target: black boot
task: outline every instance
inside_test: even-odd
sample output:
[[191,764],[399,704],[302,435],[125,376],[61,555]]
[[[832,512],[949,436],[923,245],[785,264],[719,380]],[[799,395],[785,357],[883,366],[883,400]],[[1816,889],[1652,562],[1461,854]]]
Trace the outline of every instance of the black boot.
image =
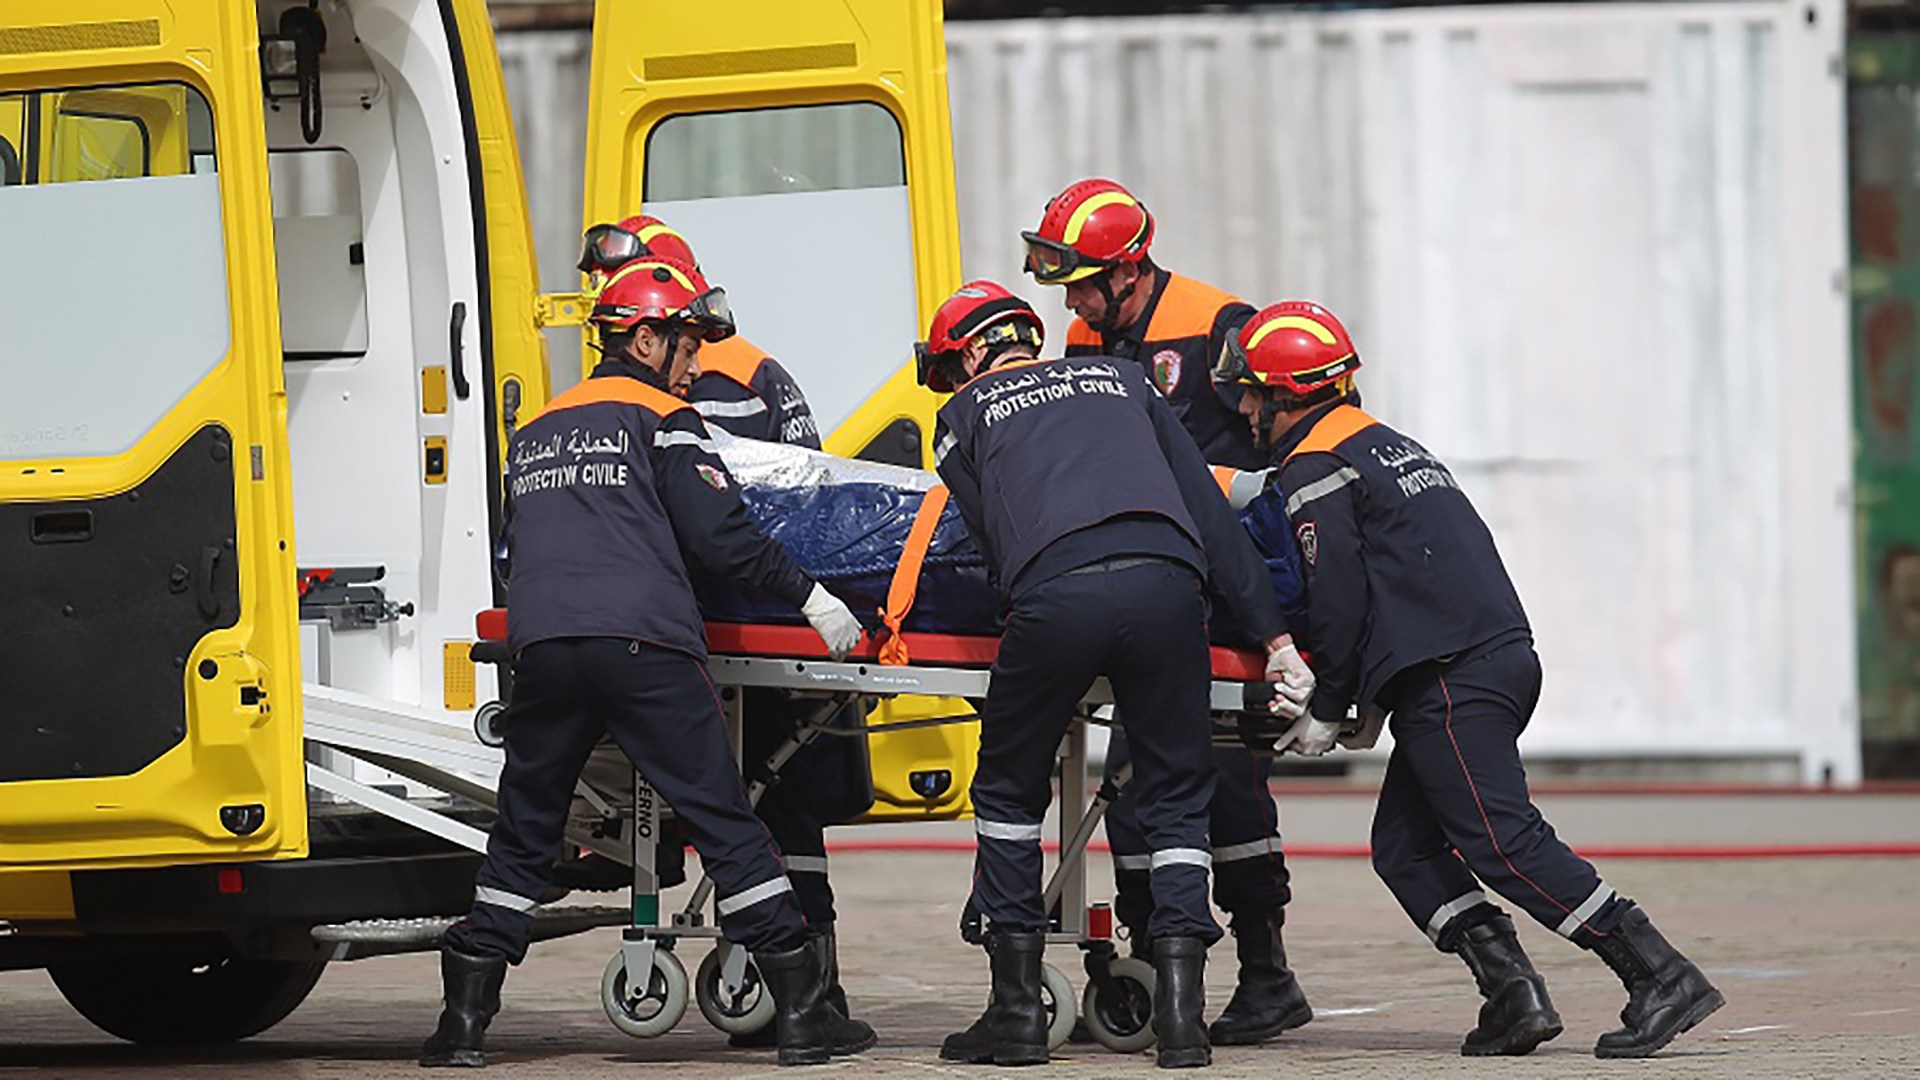
[[1610,934],[1596,939],[1593,949],[1621,979],[1630,997],[1620,1015],[1625,1027],[1600,1035],[1594,1053],[1601,1058],[1633,1058],[1650,1056],[1721,1007],[1725,1000],[1696,965],[1686,959],[1654,928],[1645,912],[1636,906],[1627,910],[1618,926]]
[[1155,940],[1155,984],[1152,1022],[1157,1041],[1157,1065],[1162,1068],[1189,1068],[1209,1065],[1212,1060],[1207,1032],[1203,1022],[1206,943],[1197,937],[1166,937]]
[[1022,933],[995,931],[986,936],[991,970],[991,999],[984,1013],[971,1027],[944,1039],[940,1054],[941,1060],[1012,1066],[1048,1063],[1048,1020],[1041,998],[1041,967],[1046,935],[1038,932]]
[[1545,983],[1519,944],[1511,918],[1503,914],[1465,930],[1455,948],[1472,972],[1484,1001],[1476,1026],[1466,1037],[1460,1050],[1463,1056],[1523,1055],[1563,1032],[1562,1022],[1549,999]]
[[1282,937],[1284,909],[1276,909],[1261,919],[1236,919],[1234,932],[1239,966],[1237,987],[1224,1010],[1207,1030],[1212,1045],[1253,1045],[1310,1022],[1313,1012],[1288,965]]
[[[827,982],[826,997],[827,1004],[842,1016],[850,1016],[845,993],[839,982],[836,941],[832,922],[827,922],[809,929],[809,942],[820,955],[820,961]],[[776,1046],[776,1025],[771,1023],[750,1033],[729,1035],[728,1046],[738,1049],[764,1049]]]
[[832,1057],[856,1054],[873,1047],[877,1040],[871,1028],[863,1022],[851,1020],[835,1011],[827,1002],[827,981],[817,946],[810,939],[791,951],[754,953],[754,961],[776,1003],[775,1036],[780,1065],[820,1064]]
[[444,944],[441,949],[444,1005],[436,1030],[423,1045],[419,1064],[424,1067],[485,1067],[484,1031],[500,1007],[500,993],[508,965],[506,957],[469,955]]

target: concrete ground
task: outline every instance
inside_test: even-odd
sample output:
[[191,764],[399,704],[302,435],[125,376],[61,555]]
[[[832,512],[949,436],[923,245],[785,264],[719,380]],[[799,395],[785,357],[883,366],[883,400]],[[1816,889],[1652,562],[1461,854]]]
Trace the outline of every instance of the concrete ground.
[[[1603,965],[1533,924],[1522,935],[1548,979],[1568,1031],[1525,1060],[1462,1060],[1455,1049],[1478,1004],[1461,962],[1433,952],[1358,858],[1297,858],[1288,936],[1293,962],[1319,1015],[1311,1025],[1260,1048],[1219,1048],[1212,1076],[1268,1076],[1283,1070],[1322,1075],[1548,1076],[1920,1077],[1920,858],[1606,859],[1600,867],[1609,882],[1644,903],[1661,927],[1714,977],[1730,1004],[1652,1062],[1600,1062],[1589,1056],[1593,1037],[1613,1026],[1623,991]],[[161,1054],[115,1042],[76,1017],[40,972],[0,974],[0,1073],[31,1070],[37,1075],[419,1076],[411,1057],[435,1018],[438,992],[433,958],[408,955],[337,965],[289,1021],[242,1045],[211,1051]],[[939,1039],[970,1021],[984,999],[985,961],[954,932],[970,866],[964,853],[853,852],[835,856],[844,977],[856,1011],[880,1031],[877,1050],[803,1075],[987,1074],[937,1062]],[[508,1076],[616,1075],[646,1064],[675,1063],[678,1077],[775,1075],[768,1054],[734,1051],[694,1012],[665,1038],[639,1042],[613,1031],[598,1006],[598,974],[618,941],[612,930],[546,944],[509,978],[491,1044]],[[1589,846],[1661,842],[1851,842],[1863,831],[1878,839],[1912,839],[1920,830],[1920,795],[1875,797],[1572,797],[1541,800],[1562,831]],[[1289,838],[1306,846],[1339,844],[1365,828],[1363,799],[1286,800]],[[1052,1071],[1087,1076],[1147,1075],[1152,1058],[1070,1045]],[[1211,1007],[1224,1003],[1232,977],[1231,952],[1221,949],[1209,971]],[[961,826],[846,829],[844,838],[966,833]],[[1059,948],[1049,958],[1082,985],[1076,954]],[[1095,894],[1103,896],[1107,862],[1095,856]],[[683,945],[690,968],[704,954],[702,945]]]

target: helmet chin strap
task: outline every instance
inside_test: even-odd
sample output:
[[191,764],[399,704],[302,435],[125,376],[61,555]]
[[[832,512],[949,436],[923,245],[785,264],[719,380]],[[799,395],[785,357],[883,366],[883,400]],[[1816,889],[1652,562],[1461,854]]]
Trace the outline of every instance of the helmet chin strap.
[[1138,272],[1125,288],[1116,294],[1112,289],[1110,283],[1114,269],[1110,268],[1093,277],[1092,282],[1103,298],[1105,308],[1101,319],[1096,322],[1089,321],[1090,327],[1103,333],[1120,329],[1119,322],[1121,308],[1132,296],[1137,288],[1142,275]]

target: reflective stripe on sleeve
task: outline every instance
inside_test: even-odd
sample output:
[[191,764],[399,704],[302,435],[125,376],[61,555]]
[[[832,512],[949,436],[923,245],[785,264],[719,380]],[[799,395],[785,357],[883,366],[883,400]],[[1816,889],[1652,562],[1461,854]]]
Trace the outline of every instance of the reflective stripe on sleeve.
[[821,855],[817,856],[807,855],[789,855],[784,858],[789,873],[805,873],[825,875],[829,872],[827,856]]
[[709,439],[691,432],[677,431],[661,430],[655,432],[654,445],[658,448],[665,448],[678,445],[693,445],[707,453],[717,453],[715,444]]
[[933,456],[936,469],[943,461],[946,455],[953,450],[957,444],[957,439],[952,432],[947,432],[938,442],[934,448]]
[[693,408],[704,417],[716,417],[741,418],[767,412],[767,404],[757,397],[735,401],[696,401],[691,403]]
[[1150,871],[1152,867],[1152,857],[1147,854],[1134,854],[1132,855],[1113,855],[1113,861],[1116,869],[1127,871]]
[[1344,466],[1331,475],[1304,486],[1294,493],[1287,501],[1285,510],[1290,517],[1306,504],[1330,494],[1359,479],[1360,475],[1354,468]]

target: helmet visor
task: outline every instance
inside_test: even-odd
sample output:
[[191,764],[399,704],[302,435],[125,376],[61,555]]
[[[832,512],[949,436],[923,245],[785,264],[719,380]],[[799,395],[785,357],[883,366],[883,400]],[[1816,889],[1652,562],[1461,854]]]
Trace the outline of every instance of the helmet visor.
[[582,256],[577,267],[583,273],[597,272],[607,274],[646,253],[645,245],[637,235],[616,225],[600,224],[592,227],[585,234]]
[[1211,378],[1217,393],[1227,406],[1237,411],[1247,389],[1264,386],[1264,381],[1252,370],[1238,332],[1227,334],[1225,344],[1211,372]]
[[714,287],[696,298],[683,309],[681,315],[696,327],[705,342],[711,343],[720,341],[735,335],[737,329],[724,288]]
[[1114,264],[1110,260],[1091,259],[1064,243],[1045,238],[1034,232],[1023,232],[1022,236],[1026,244],[1025,270],[1038,282],[1044,284],[1065,284],[1108,268]]

